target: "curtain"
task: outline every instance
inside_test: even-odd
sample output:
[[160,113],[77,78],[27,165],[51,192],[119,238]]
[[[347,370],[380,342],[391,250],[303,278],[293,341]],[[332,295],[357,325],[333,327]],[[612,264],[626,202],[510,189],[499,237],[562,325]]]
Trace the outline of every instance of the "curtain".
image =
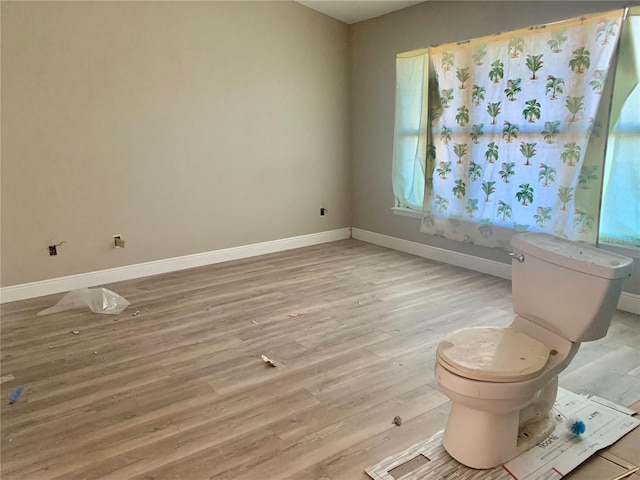
[[427,101],[428,49],[422,49],[398,55],[396,61],[396,101],[392,174],[393,190],[397,206],[422,211],[425,182],[425,158],[427,146],[427,132],[428,126]]
[[620,49],[611,113],[611,122],[612,128],[609,135],[606,156],[599,241],[620,244],[630,246],[640,246],[640,170],[639,152],[640,148],[640,74],[640,7],[633,8],[624,25],[620,41]]
[[508,249],[510,237],[520,231],[544,231],[566,238],[595,244],[597,239],[600,198],[608,113],[612,81],[608,74],[616,47],[624,11],[620,10],[476,39],[470,41],[433,47],[430,52],[433,70],[431,94],[440,107],[431,119],[431,139],[435,153],[435,163],[425,187],[423,232],[469,243]]

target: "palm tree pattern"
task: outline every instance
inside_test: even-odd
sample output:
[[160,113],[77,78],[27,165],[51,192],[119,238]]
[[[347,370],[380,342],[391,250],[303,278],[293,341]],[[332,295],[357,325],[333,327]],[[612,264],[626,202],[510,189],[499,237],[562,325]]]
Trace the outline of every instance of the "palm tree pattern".
[[487,112],[491,118],[491,124],[494,125],[496,124],[496,117],[501,113],[501,109],[500,106],[501,102],[492,102],[487,105]]
[[503,126],[502,135],[506,143],[512,143],[513,139],[518,137],[519,127],[517,124],[508,121],[504,121]]
[[509,42],[508,47],[508,51],[511,58],[517,58],[524,50],[524,39],[520,36],[514,36]]
[[472,99],[473,103],[475,106],[479,106],[481,102],[485,99],[486,89],[485,87],[474,84],[472,90]]
[[444,125],[443,125],[440,133],[442,142],[446,145],[452,138],[452,129],[448,128]]
[[440,163],[439,161],[439,166],[437,167],[436,172],[441,179],[445,180],[447,179],[447,175],[452,172],[451,166],[451,162],[447,162],[441,161]]
[[427,232],[489,246],[505,245],[508,241],[507,232],[531,230],[558,232],[574,241],[590,237],[599,209],[580,202],[580,209],[576,209],[576,196],[599,189],[600,169],[587,158],[583,158],[619,33],[622,16],[621,11],[596,14],[539,28],[530,28],[432,48],[431,53],[438,88],[432,90],[442,109],[440,117],[431,119],[437,151],[425,215],[421,228]]
[[526,158],[524,165],[529,167],[531,158],[536,155],[537,151],[534,147],[538,144],[535,142],[529,143],[521,142],[520,150],[521,154]]
[[564,145],[564,149],[561,155],[562,162],[566,164],[570,167],[574,166],[579,162],[581,153],[581,146],[576,143],[578,142],[570,142]]
[[541,113],[541,105],[536,99],[532,99],[525,102],[526,106],[522,113],[524,118],[528,119],[528,123],[534,123],[536,119],[540,119]]
[[466,184],[464,183],[462,179],[459,179],[455,181],[455,185],[452,189],[452,193],[459,199],[460,199],[465,195],[466,191]]
[[538,206],[536,210],[536,214],[534,214],[534,219],[536,220],[536,224],[541,228],[545,228],[545,223],[552,218],[551,211],[552,213],[552,207],[546,207]]
[[486,181],[482,183],[482,191],[486,194],[485,201],[485,202],[489,202],[489,196],[495,192],[495,188],[494,186],[496,182]]
[[511,205],[507,204],[503,201],[499,199],[498,204],[497,213],[501,222],[506,222],[507,219],[511,217],[512,208]]
[[561,47],[568,39],[566,33],[566,29],[562,28],[552,33],[551,38],[547,42],[553,53],[559,53],[562,51]]
[[564,79],[551,75],[547,75],[546,92],[547,94],[551,94],[549,98],[552,100],[558,99],[558,94],[562,94],[564,90]]
[[469,172],[468,174],[469,178],[472,182],[477,181],[480,177],[481,179],[482,171],[482,165],[479,164],[472,161],[471,161],[469,165]]
[[565,105],[567,109],[572,115],[569,120],[569,122],[576,122],[577,118],[576,117],[579,112],[584,109],[585,104],[581,101],[584,99],[584,96],[567,96],[566,100]]
[[454,99],[453,92],[453,88],[450,89],[442,89],[441,93],[440,102],[442,107],[444,108],[448,108],[450,106],[450,102]]
[[527,55],[526,61],[526,65],[528,69],[532,72],[531,80],[535,80],[539,77],[536,77],[536,72],[541,69],[544,63],[542,60],[543,54],[539,54],[537,55]]
[[542,182],[542,187],[548,187],[551,183],[555,181],[556,169],[544,163],[541,163],[538,174],[538,181]]
[[488,75],[491,80],[495,83],[498,83],[504,76],[504,65],[499,59],[494,61],[491,65],[492,69],[490,71]]
[[463,144],[455,144],[454,147],[454,152],[458,159],[457,163],[461,164],[463,163],[462,158],[466,155],[468,151],[467,146],[469,146],[465,143]]
[[481,123],[480,124],[476,124],[472,125],[471,129],[470,136],[473,142],[473,143],[477,144],[480,143],[480,139],[484,134],[483,129],[485,124]]
[[515,163],[516,162],[503,162],[501,166],[502,167],[499,173],[500,176],[503,181],[503,182],[508,183],[510,182],[509,178],[515,174],[515,169],[514,171]]
[[569,66],[571,70],[578,74],[584,73],[585,69],[590,68],[590,51],[583,47],[581,47],[573,51],[573,58],[569,62]]
[[464,126],[468,123],[469,119],[469,109],[465,106],[463,105],[457,109],[457,112],[455,118],[456,122],[462,127]]
[[607,71],[599,69],[594,71],[593,78],[589,83],[595,93],[599,95],[602,94],[606,80],[607,76]]
[[618,26],[616,22],[612,20],[608,19],[603,19],[598,23],[597,34],[597,38],[601,40],[603,45],[609,42],[610,38],[614,37],[616,33]]
[[445,71],[449,71],[453,65],[454,63],[454,58],[455,58],[453,53],[446,51],[445,51],[442,56],[442,69]]
[[587,212],[576,209],[575,213],[574,222],[574,226],[579,227],[580,232],[584,233],[587,229],[591,229],[593,227],[594,217]]
[[533,194],[534,192],[533,188],[528,184],[519,185],[520,190],[516,193],[516,197],[518,201],[520,201],[523,206],[526,206],[534,200]]
[[578,179],[578,186],[583,189],[590,189],[592,182],[595,182],[599,178],[597,174],[598,167],[594,165],[583,165],[580,173]]
[[541,133],[545,142],[549,144],[555,143],[555,138],[560,132],[560,126],[561,122],[557,120],[553,121],[548,121],[544,123],[544,128]]
[[462,68],[458,68],[456,71],[456,76],[460,83],[459,89],[464,89],[466,88],[465,84],[467,80],[468,80],[470,76],[469,71],[469,67],[466,67]]
[[527,231],[529,225],[525,224],[520,224],[516,222],[514,222],[514,224],[513,228],[516,233],[521,233]]
[[506,96],[509,101],[517,101],[516,94],[522,91],[521,85],[522,81],[520,77],[515,79],[511,79],[507,81],[507,86],[504,91]]
[[466,212],[469,217],[473,217],[474,213],[479,210],[478,209],[478,199],[468,199],[467,204],[465,207]]
[[498,160],[499,156],[499,147],[495,142],[491,142],[487,145],[487,149],[485,153],[485,156],[487,163],[493,163]]
[[483,65],[483,62],[487,55],[487,45],[485,44],[480,44],[477,48],[472,55],[472,57],[474,64],[478,66]]
[[565,186],[559,186],[557,193],[559,199],[562,204],[560,210],[566,210],[566,206],[573,198],[573,194],[574,188]]

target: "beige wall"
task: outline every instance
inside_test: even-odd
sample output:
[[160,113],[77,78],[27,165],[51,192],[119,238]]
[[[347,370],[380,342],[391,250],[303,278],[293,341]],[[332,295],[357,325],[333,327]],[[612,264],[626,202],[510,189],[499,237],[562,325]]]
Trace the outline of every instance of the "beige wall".
[[[504,262],[510,261],[505,252],[446,240],[419,233],[419,220],[395,215],[391,211],[394,201],[391,179],[391,166],[393,138],[395,90],[395,58],[398,53],[432,45],[463,40],[507,30],[556,21],[584,14],[617,8],[629,4],[625,2],[530,1],[492,2],[482,1],[460,2],[429,1],[388,15],[353,25],[350,31],[352,111],[352,227]],[[640,262],[636,261],[635,274],[625,289],[632,293],[640,293]]]
[[[2,286],[10,285],[329,230],[350,226],[349,87],[348,26],[294,2],[2,2],[2,163],[1,204]],[[48,256],[47,244],[65,240],[57,258]],[[127,243],[123,251],[112,248],[112,235],[121,234]],[[320,218],[319,210],[323,203],[330,215]]]
[[[379,18],[349,26],[292,2],[2,2],[1,284],[5,286],[346,227],[350,226],[506,262],[505,252],[455,243],[419,233],[419,220],[392,215],[391,163],[396,53],[434,44],[458,40],[620,6],[622,2],[429,2]],[[46,245],[66,240],[57,257],[49,257]],[[112,249],[113,234],[121,234],[127,242],[125,250]],[[640,293],[640,264],[628,291]],[[318,212],[323,203],[330,215],[321,218]]]

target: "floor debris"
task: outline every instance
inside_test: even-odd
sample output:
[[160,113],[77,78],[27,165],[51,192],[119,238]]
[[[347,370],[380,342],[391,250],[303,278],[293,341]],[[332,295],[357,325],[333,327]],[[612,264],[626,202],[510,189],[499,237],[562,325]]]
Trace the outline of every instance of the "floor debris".
[[402,420],[400,416],[395,416],[392,422],[394,424],[398,426],[400,426],[402,422]]
[[16,403],[22,394],[23,388],[22,386],[19,386],[15,388],[10,397],[9,402],[10,405]]
[[131,315],[134,317],[140,314],[140,311],[136,311]]
[[88,307],[92,312],[102,314],[112,314],[117,315],[126,309],[130,303],[125,299],[119,295],[105,288],[84,288],[69,292],[55,305],[37,313],[37,316],[47,315],[65,311],[74,310],[80,308]]
[[70,332],[73,333],[71,334],[77,335],[81,332],[77,330],[74,330]]
[[15,379],[15,378],[12,374],[8,374],[1,377],[0,378],[0,384],[10,381]]
[[268,365],[272,367],[276,367],[276,364],[270,359],[264,355],[262,355],[262,360]]
[[259,325],[261,324],[253,320],[252,321],[253,323],[257,325]]
[[298,312],[297,313],[289,314],[289,317],[297,317],[305,315],[303,314],[305,313]]

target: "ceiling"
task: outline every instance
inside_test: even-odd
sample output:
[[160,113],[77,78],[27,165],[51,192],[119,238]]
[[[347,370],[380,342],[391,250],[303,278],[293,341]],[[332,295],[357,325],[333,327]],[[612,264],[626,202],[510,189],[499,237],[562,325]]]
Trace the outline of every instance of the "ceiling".
[[347,24],[351,24],[376,17],[417,4],[422,3],[426,0],[411,1],[397,0],[364,0],[360,1],[350,0],[297,0],[297,2],[315,10],[337,19]]

